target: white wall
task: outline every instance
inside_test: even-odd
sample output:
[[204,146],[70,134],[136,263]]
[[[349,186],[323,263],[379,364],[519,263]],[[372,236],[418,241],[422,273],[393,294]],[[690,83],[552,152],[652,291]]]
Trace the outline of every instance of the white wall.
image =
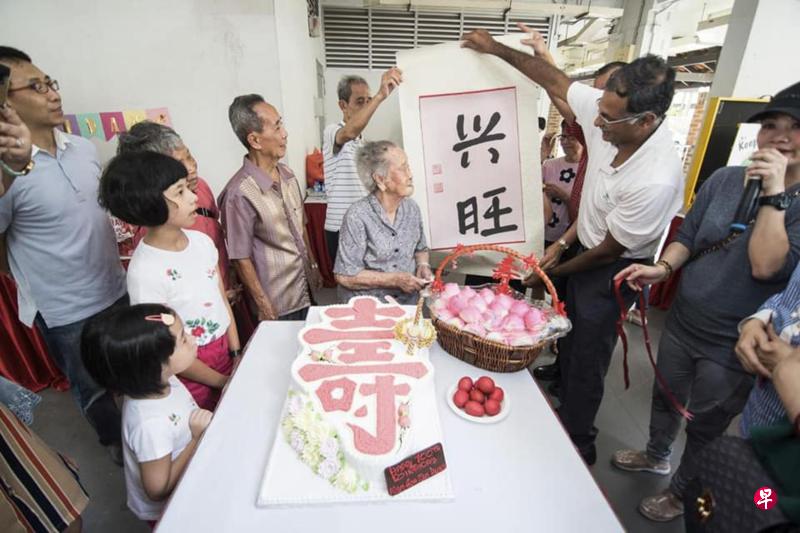
[[[342,76],[349,75],[357,75],[362,77],[369,83],[371,94],[375,94],[380,86],[380,80],[384,70],[327,68],[325,72],[325,96],[324,103],[326,124],[337,122],[343,118],[338,106],[337,85]],[[364,132],[364,139],[369,140],[390,140],[402,146],[403,142],[398,97],[395,91],[388,99],[384,101],[373,116]]]
[[279,61],[282,102],[279,109],[284,119],[289,135],[286,160],[303,184],[305,177],[305,155],[317,147],[321,148],[319,128],[314,112],[315,101],[317,94],[316,59],[324,65],[324,52],[322,37],[312,38],[308,36],[307,13],[306,3],[299,0],[274,0],[276,27],[276,36]]
[[[175,127],[198,160],[200,173],[217,193],[240,165],[244,149],[231,131],[226,108],[237,94],[258,92],[287,115],[292,150],[288,161],[301,178],[304,174],[303,160],[297,156],[308,144],[303,135],[313,114],[313,101],[308,101],[306,73],[313,73],[314,63],[302,54],[310,54],[304,1],[288,0],[266,0],[184,0],[123,2],[115,0],[29,0],[21,1],[0,1],[0,20],[4,21],[1,42],[28,52],[38,66],[60,82],[65,114],[168,106]],[[97,142],[103,156],[111,157],[117,141]],[[280,13],[281,23],[276,33],[276,11]],[[280,64],[277,50],[282,50]]]
[[732,11],[729,25],[710,93],[712,96],[757,97],[771,95],[797,82],[800,71],[800,55],[793,49],[791,36],[797,33],[797,22],[800,17],[800,0],[736,0]]

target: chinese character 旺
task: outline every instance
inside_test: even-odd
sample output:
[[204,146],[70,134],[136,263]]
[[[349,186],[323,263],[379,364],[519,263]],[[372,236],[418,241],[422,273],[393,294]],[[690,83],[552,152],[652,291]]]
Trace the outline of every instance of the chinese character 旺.
[[[464,126],[465,118],[463,114],[457,116],[456,128],[458,137],[460,141],[453,145],[453,152],[459,152],[463,151],[460,162],[462,168],[466,168],[470,165],[468,147],[503,139],[507,136],[503,133],[491,133],[499,122],[501,118],[500,112],[493,112],[485,129],[481,131],[481,116],[476,114],[473,118],[473,131],[480,134],[476,137],[468,140]],[[494,165],[498,162],[500,154],[497,149],[490,147],[488,150],[491,156],[490,160]]]
[[460,234],[464,235],[470,230],[477,234],[479,230],[477,212],[478,208],[477,203],[477,198],[473,196],[462,202],[456,202],[459,231]]
[[498,196],[506,191],[506,187],[501,187],[485,192],[482,196],[485,198],[492,198],[490,207],[483,213],[483,218],[487,220],[491,220],[493,224],[491,228],[483,230],[479,233],[484,237],[516,230],[519,227],[515,224],[511,224],[504,226],[500,226],[500,217],[512,213],[512,207],[501,208]]

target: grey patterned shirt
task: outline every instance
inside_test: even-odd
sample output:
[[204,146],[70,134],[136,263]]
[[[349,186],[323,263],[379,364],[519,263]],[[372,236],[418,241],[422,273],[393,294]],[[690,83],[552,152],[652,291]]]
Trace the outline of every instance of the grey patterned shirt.
[[[354,276],[364,270],[384,272],[402,272],[415,273],[416,268],[415,253],[428,250],[424,234],[419,206],[410,198],[403,199],[398,207],[394,223],[390,223],[382,206],[374,194],[370,194],[353,203],[344,216],[339,237],[339,247],[334,269],[335,274]],[[385,295],[390,295],[402,304],[416,304],[417,294],[407,294],[399,289],[386,289],[380,288],[355,291],[348,290],[340,285],[338,294],[341,301],[345,302],[355,295],[370,295],[382,299]]]

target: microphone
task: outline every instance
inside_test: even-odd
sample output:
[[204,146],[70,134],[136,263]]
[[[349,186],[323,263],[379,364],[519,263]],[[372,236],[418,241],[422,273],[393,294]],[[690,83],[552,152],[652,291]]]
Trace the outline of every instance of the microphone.
[[753,176],[746,181],[744,190],[741,197],[732,222],[730,226],[730,232],[739,234],[745,231],[749,222],[752,218],[762,187],[762,179],[758,176]]

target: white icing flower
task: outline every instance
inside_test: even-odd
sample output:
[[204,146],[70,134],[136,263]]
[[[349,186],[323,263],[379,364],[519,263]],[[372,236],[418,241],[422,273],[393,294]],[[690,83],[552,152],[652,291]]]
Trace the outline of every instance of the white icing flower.
[[319,453],[319,448],[311,443],[307,442],[301,454],[301,460],[314,470],[316,471],[317,467],[322,459]]
[[317,424],[317,420],[315,414],[313,410],[309,408],[303,408],[294,418],[294,425],[299,429],[304,432],[308,432]]
[[329,424],[323,420],[315,419],[314,423],[309,427],[307,436],[309,440],[314,442],[321,447],[323,442],[324,442],[331,436],[331,430]]
[[305,447],[305,440],[302,433],[298,430],[294,430],[291,434],[290,439],[290,444],[292,448],[298,453],[302,453]]
[[291,416],[286,415],[283,419],[281,424],[283,433],[285,437],[288,441],[292,432],[294,429],[294,424]]
[[339,447],[338,438],[330,436],[323,440],[320,446],[320,451],[323,456],[327,459],[331,459],[332,460],[337,458]]
[[356,491],[359,487],[359,477],[355,470],[352,467],[345,465],[338,473],[332,482],[335,487],[341,490],[352,493]]
[[340,464],[338,460],[329,459],[325,459],[319,466],[318,470],[318,474],[326,480],[330,480],[340,469]]
[[300,413],[303,408],[303,400],[300,396],[296,395],[292,395],[289,400],[288,411],[290,415],[295,416]]

